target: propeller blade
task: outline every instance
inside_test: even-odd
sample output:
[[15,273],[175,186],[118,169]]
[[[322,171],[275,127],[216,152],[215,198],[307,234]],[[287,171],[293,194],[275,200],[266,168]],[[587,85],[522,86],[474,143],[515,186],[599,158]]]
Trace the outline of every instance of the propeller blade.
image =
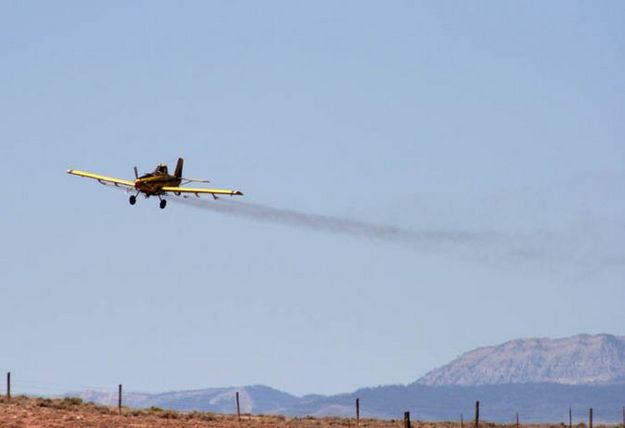
[[139,178],[138,171],[137,167],[135,165],[134,170],[135,178],[139,179],[137,178]]
[[210,181],[205,179],[201,179],[185,178],[180,179],[184,181],[191,183],[189,182],[206,183],[210,183]]

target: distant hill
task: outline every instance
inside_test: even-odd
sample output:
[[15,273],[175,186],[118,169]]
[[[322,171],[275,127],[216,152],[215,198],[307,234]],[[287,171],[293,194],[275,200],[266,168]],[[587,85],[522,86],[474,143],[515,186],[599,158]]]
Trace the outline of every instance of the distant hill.
[[[547,384],[519,384],[474,386],[450,386],[434,387],[415,383],[408,385],[395,385],[361,389],[352,393],[329,396],[313,396],[297,397],[263,386],[256,386],[236,388],[218,388],[157,394],[145,394],[125,393],[124,404],[130,407],[144,408],[153,406],[182,411],[200,410],[221,413],[235,413],[234,392],[239,389],[243,412],[257,414],[280,414],[290,416],[353,416],[355,399],[360,398],[362,416],[398,420],[406,410],[410,410],[414,419],[433,421],[448,420],[458,420],[462,412],[466,421],[473,417],[475,400],[481,401],[481,415],[483,419],[498,422],[511,422],[518,411],[523,422],[568,422],[568,408],[572,407],[574,421],[587,421],[588,407],[593,407],[596,422],[620,422],[622,417],[622,405],[625,394],[625,385],[596,386]],[[67,394],[102,404],[115,405],[117,396],[109,393],[84,392]]]
[[[197,410],[227,413],[235,412],[235,393],[239,390],[242,412],[259,414],[280,414],[292,416],[353,416],[355,399],[360,398],[362,417],[400,418],[405,410],[412,411],[413,419],[430,420],[458,420],[462,413],[467,420],[472,418],[475,400],[481,401],[481,414],[484,419],[499,422],[511,422],[517,411],[524,422],[568,422],[568,408],[573,408],[574,421],[586,421],[588,408],[593,407],[596,422],[621,422],[625,393],[625,338],[607,335],[580,335],[563,339],[519,339],[501,345],[476,349],[465,354],[448,364],[427,374],[416,382],[408,385],[392,385],[360,389],[352,393],[328,396],[310,395],[299,397],[261,385],[150,394],[128,393],[124,394],[124,403],[132,407],[158,407],[177,410]],[[73,395],[91,401],[112,405],[116,403],[116,395],[84,391]]]
[[[289,408],[297,404],[300,398],[266,386],[258,385],[238,387],[213,388],[185,391],[169,392],[153,394],[146,393],[124,392],[124,404],[130,407],[144,408],[153,406],[175,410],[196,410],[223,413],[232,413],[235,409],[235,393],[239,392],[241,412],[258,414],[267,413],[273,413],[277,414],[286,413]],[[109,405],[117,405],[117,393],[90,391],[74,392],[66,395],[76,396],[88,401]]]
[[354,414],[354,401],[358,397],[361,403],[361,413],[367,416],[395,419],[400,418],[404,411],[409,410],[415,420],[442,421],[457,421],[462,413],[466,421],[474,417],[475,401],[480,401],[481,419],[503,423],[513,422],[517,411],[523,422],[568,422],[568,408],[572,408],[574,422],[588,421],[588,408],[593,407],[595,422],[621,422],[623,401],[625,396],[625,385],[594,386],[547,384],[517,384],[473,386],[448,386],[434,387],[414,383],[409,385],[395,385],[361,389],[349,394],[342,394],[308,402],[302,400],[286,414],[320,416],[331,415],[346,416]]
[[535,338],[514,340],[500,345],[480,348],[466,353],[457,359],[446,365],[430,372],[417,381],[421,384],[432,386],[468,386],[528,383],[551,383],[575,385],[607,385],[625,383],[625,338],[603,334],[601,335],[580,335],[561,339]]

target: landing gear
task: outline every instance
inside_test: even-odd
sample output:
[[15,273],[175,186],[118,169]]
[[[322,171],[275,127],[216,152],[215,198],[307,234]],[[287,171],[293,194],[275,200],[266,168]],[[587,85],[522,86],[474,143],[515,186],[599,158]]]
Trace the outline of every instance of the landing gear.
[[129,202],[132,206],[133,205],[136,203],[136,197],[135,195],[131,195],[129,198]]
[[164,209],[166,207],[167,201],[165,199],[161,199],[160,202],[160,209]]

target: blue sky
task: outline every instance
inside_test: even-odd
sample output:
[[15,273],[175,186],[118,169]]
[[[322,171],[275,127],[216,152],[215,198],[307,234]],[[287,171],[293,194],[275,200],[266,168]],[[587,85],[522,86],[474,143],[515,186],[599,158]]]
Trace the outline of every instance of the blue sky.
[[[5,187],[3,192],[0,300],[2,310],[0,370],[12,370],[18,391],[64,391],[85,386],[107,388],[123,382],[128,389],[151,391],[263,383],[297,394],[345,392],[361,386],[410,382],[467,350],[524,336],[565,336],[584,332],[624,334],[623,327],[625,132],[625,5],[621,2],[305,2],[45,2],[9,1],[0,3],[1,154]],[[69,167],[130,178],[134,164],[145,172],[160,162],[172,163],[185,156],[187,176],[209,178],[215,186],[240,189],[249,203],[431,232],[454,230],[497,239],[494,245],[426,249],[226,215],[173,203],[162,212],[151,198],[129,207],[125,194],[63,173]]]

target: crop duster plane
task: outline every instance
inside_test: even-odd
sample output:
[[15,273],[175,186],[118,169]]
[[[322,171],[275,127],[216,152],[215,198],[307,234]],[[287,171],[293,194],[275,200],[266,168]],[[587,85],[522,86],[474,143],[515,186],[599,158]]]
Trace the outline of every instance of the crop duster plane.
[[93,179],[97,180],[100,184],[124,188],[128,191],[132,191],[137,192],[129,197],[129,203],[134,206],[138,196],[142,193],[147,199],[151,196],[157,196],[160,201],[160,208],[165,209],[167,202],[163,197],[169,194],[177,196],[187,197],[191,195],[198,197],[203,194],[211,194],[215,200],[218,195],[243,195],[240,191],[224,189],[180,187],[192,182],[208,183],[208,180],[182,178],[183,164],[183,159],[179,157],[174,174],[170,175],[166,164],[158,164],[153,172],[139,176],[137,168],[134,166],[135,180],[127,180],[95,174],[83,171],[70,169],[66,171],[69,174]]

